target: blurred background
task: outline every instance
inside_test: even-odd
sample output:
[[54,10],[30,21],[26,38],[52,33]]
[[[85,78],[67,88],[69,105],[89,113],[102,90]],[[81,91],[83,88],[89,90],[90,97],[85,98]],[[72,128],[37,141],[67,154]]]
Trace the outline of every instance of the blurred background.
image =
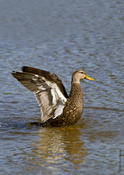
[[[123,139],[124,125],[124,49],[124,0],[76,0],[78,1],[70,0],[34,0],[0,0],[0,175],[25,174],[35,175],[46,174],[56,175],[81,174],[89,175],[96,174],[107,175],[124,174],[124,143]],[[60,128],[49,128],[32,127],[28,126],[28,122],[35,121],[40,121],[40,111],[34,96],[13,78],[11,74],[12,70],[19,71],[25,65],[47,70],[58,75],[63,82],[69,94],[72,73],[77,69],[82,68],[92,77],[96,79],[96,82],[90,82],[86,81],[82,83],[84,95],[84,112],[80,121],[75,125],[64,130]]]

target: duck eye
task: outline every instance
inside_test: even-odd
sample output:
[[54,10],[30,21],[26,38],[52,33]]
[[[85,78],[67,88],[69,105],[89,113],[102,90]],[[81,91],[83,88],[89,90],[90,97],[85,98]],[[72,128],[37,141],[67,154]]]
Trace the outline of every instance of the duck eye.
[[82,71],[79,73],[84,74],[84,72]]

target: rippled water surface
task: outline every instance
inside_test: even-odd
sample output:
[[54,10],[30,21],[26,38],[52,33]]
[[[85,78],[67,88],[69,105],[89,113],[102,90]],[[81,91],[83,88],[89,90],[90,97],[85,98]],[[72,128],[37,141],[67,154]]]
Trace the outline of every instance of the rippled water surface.
[[[124,10],[124,0],[76,0],[64,0],[60,1],[54,0],[20,0],[15,0],[11,1],[7,0],[0,0],[0,175],[35,175],[47,174],[56,175],[84,174],[87,175],[122,175],[124,172],[124,141],[123,137],[124,129],[124,18],[123,14]],[[14,70],[20,70],[22,65],[26,65],[44,69],[57,74],[63,81],[68,93],[70,88],[71,75],[75,69],[83,68],[91,76],[96,79],[96,82],[83,82],[82,86],[84,93],[84,112],[82,117],[76,125],[66,128],[42,128],[38,126],[31,126],[27,124],[30,122],[40,122],[40,111],[34,96],[13,78],[10,73]]]

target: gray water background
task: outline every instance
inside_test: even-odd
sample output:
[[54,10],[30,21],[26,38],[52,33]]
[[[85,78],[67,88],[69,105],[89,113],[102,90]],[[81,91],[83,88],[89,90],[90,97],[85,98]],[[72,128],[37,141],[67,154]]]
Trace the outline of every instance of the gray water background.
[[[0,0],[0,175],[42,175],[64,175],[76,174],[95,175],[120,175],[124,174],[124,82],[124,0],[68,0],[34,0]],[[32,66],[55,73],[61,78],[68,92],[70,91],[71,74],[77,69],[82,68],[92,77],[96,79],[96,82],[83,81],[82,86],[84,93],[84,112],[82,117],[76,125],[68,128],[48,128],[32,127],[28,125],[28,122],[36,121],[40,121],[40,111],[34,96],[13,78],[10,73],[14,70],[19,71],[23,65]]]

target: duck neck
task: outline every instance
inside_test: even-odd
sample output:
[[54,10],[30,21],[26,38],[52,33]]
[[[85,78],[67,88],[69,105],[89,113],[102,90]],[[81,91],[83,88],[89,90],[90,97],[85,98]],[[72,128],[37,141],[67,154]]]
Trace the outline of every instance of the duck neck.
[[76,99],[77,102],[79,102],[83,103],[83,95],[82,88],[79,81],[77,84],[77,82],[73,82],[72,80],[72,85],[70,93],[70,98],[75,99]]

